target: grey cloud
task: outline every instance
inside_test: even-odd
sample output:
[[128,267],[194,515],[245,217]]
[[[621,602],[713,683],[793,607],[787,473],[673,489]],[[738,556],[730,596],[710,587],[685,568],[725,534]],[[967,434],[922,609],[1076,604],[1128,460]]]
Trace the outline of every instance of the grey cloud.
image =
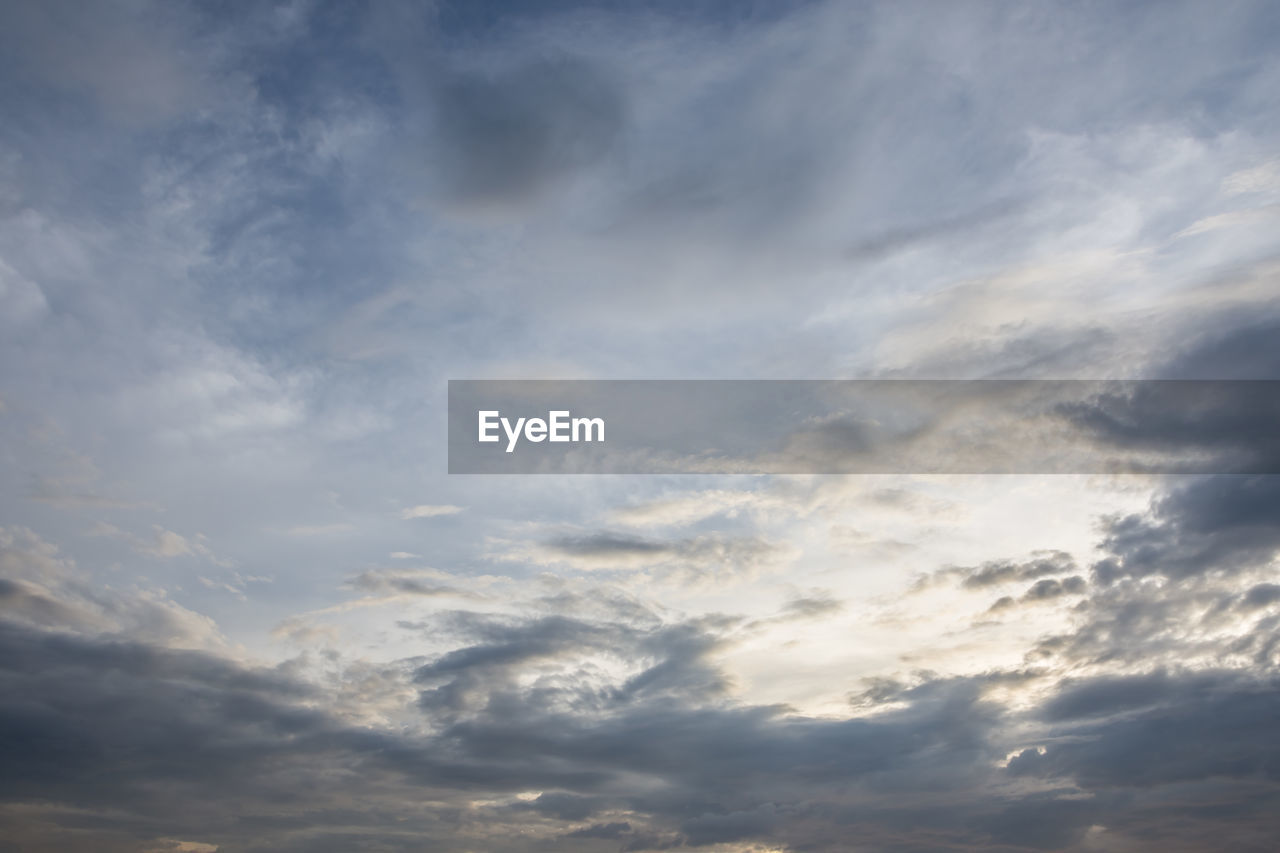
[[[1280,702],[1280,693],[1273,682],[1222,671],[1174,677],[1159,674],[1128,679],[1113,678],[1072,686],[1045,710],[1055,721],[1075,723],[1057,730],[1073,736],[1047,748],[1043,756],[1011,770],[1047,776],[1066,775],[1089,787],[1126,786],[1146,787],[1224,777],[1280,783],[1279,756],[1268,733]],[[1120,711],[1142,711],[1112,720],[1108,716]]]
[[1153,589],[1135,582],[1125,582],[1111,587],[1095,588],[1093,594],[1074,607],[1075,624],[1066,632],[1045,637],[1037,642],[1031,657],[1057,659],[1071,663],[1103,666],[1124,663],[1133,665],[1203,654],[1215,656],[1225,651],[1220,643],[1200,643],[1195,640],[1190,620],[1202,595],[1194,591],[1170,589],[1157,594]]
[[1270,311],[1270,305],[1250,306],[1249,317],[1229,316],[1221,323],[1225,328],[1199,333],[1185,349],[1173,355],[1159,371],[1163,379],[1229,379],[1274,380],[1280,376],[1280,320],[1272,319],[1257,320],[1256,313]]
[[879,373],[885,378],[1017,379],[1105,373],[1121,342],[1114,331],[1097,324],[1041,325],[1029,328],[1020,324],[1015,327],[998,329],[984,336],[973,336],[959,340],[947,338],[936,351],[920,354],[913,352],[907,366],[889,365]]
[[973,820],[973,827],[992,841],[1020,850],[1070,850],[1081,849],[1081,843],[1092,824],[1106,813],[1106,806],[1095,801],[1074,799],[1053,794],[1027,796],[1016,801],[1004,803],[990,813],[978,815]]
[[94,621],[91,616],[48,595],[39,587],[15,580],[0,578],[0,612],[11,618],[42,626],[83,626]]
[[[1009,804],[1003,816],[1041,812],[1045,825],[1038,828],[1060,845],[1073,838],[1078,844],[1089,827],[1106,827],[1094,845],[1109,837],[1121,849],[1173,849],[1196,851],[1229,848],[1261,851],[1274,828],[1273,808],[1280,796],[1280,778],[1275,771],[1276,756],[1266,732],[1279,695],[1273,682],[1228,670],[1193,672],[1157,672],[1127,676],[1111,676],[1065,681],[1035,713],[1048,724],[1042,733],[1046,746],[1021,750],[1008,762],[1007,773],[1065,785],[1087,797],[1059,803],[1060,813],[1035,809],[1035,795]],[[1038,848],[1030,836],[1022,836],[1021,843]]]
[[[1107,555],[1092,565],[1092,584],[1078,583],[1087,595],[1070,608],[1071,629],[1042,638],[1029,654],[1029,659],[1092,666],[1188,665],[1193,660],[1204,666],[1238,665],[1243,655],[1265,671],[1275,666],[1274,617],[1264,611],[1276,598],[1268,570],[1280,547],[1280,526],[1276,510],[1280,496],[1280,478],[1273,475],[1217,475],[1164,481],[1146,512],[1102,519],[1100,549]],[[1000,611],[1015,602],[999,600],[992,608]],[[1049,583],[1043,592],[1061,592]]]
[[[989,687],[1025,682],[1027,674],[997,672],[975,679],[922,679],[879,696],[893,707],[867,719],[813,719],[787,714],[781,708],[741,706],[693,689],[663,665],[700,659],[726,625],[670,625],[665,631],[605,633],[582,624],[503,620],[459,615],[455,625],[502,652],[448,655],[417,670],[433,679],[510,665],[521,641],[543,651],[611,647],[618,655],[654,664],[674,689],[667,693],[636,684],[610,691],[578,686],[585,703],[545,702],[547,684],[494,680],[478,684],[489,700],[460,715],[434,715],[430,731],[353,728],[314,706],[318,689],[271,670],[254,670],[208,655],[65,637],[6,626],[0,632],[6,698],[0,702],[0,731],[8,756],[0,790],[33,802],[60,803],[93,815],[92,833],[107,851],[164,837],[197,839],[228,851],[375,849],[490,849],[503,853],[562,841],[612,843],[586,850],[649,850],[740,842],[822,851],[846,850],[850,826],[881,850],[969,850],[975,845],[1024,851],[1071,843],[1097,822],[1122,832],[1143,814],[1170,814],[1163,792],[1170,785],[1196,783],[1230,794],[1245,824],[1220,836],[1224,844],[1268,823],[1262,804],[1276,781],[1264,743],[1275,711],[1274,686],[1227,673],[1173,674],[1065,682],[1032,715],[1050,746],[1020,753],[1007,767],[1009,776],[1075,781],[1092,799],[1064,799],[1041,793],[1018,794],[1000,784],[995,762],[1008,748],[1010,712],[987,698]],[[545,792],[527,805],[463,806],[469,798],[503,798],[530,788]],[[40,851],[58,830],[25,821],[14,836]],[[1128,804],[1114,792],[1135,787],[1152,792]],[[92,768],[112,768],[110,784],[98,782]],[[1213,749],[1171,749],[1194,738]],[[1217,779],[1253,786],[1233,792]]]
[[1155,501],[1146,515],[1132,515],[1108,520],[1103,546],[1113,555],[1094,565],[1093,575],[1105,583],[1124,576],[1141,577],[1157,573],[1172,578],[1188,577],[1211,571],[1238,571],[1265,564],[1280,547],[1280,476],[1221,475],[1194,479],[1173,487]]
[[789,619],[808,619],[828,615],[843,609],[842,602],[828,596],[815,597],[811,596],[794,599],[786,604],[783,608],[781,617]]
[[993,613],[1009,609],[1016,605],[1016,600],[1011,596],[1002,596],[991,605],[988,610]]
[[[1188,686],[1162,670],[1147,675],[1123,677],[1098,677],[1082,680],[1068,680],[1059,685],[1057,693],[1041,707],[1040,714],[1049,721],[1073,720],[1113,714],[1151,706],[1170,699],[1180,688],[1185,690]],[[1198,686],[1202,690],[1213,686],[1212,679],[1200,679],[1198,685],[1193,680],[1189,686]]]
[[453,585],[440,582],[428,573],[391,569],[361,572],[349,581],[350,586],[359,590],[374,593],[431,597],[448,597],[477,598],[476,594]]
[[1273,615],[1260,619],[1245,633],[1237,638],[1227,647],[1232,654],[1248,655],[1255,666],[1267,670],[1275,666],[1280,659],[1280,616]]
[[914,588],[921,589],[937,583],[958,578],[962,589],[978,590],[1004,584],[1038,579],[1050,575],[1066,574],[1075,570],[1077,565],[1073,557],[1065,551],[1050,551],[1037,554],[1030,559],[1019,562],[1008,560],[995,560],[986,562],[978,566],[966,567],[953,566],[938,570],[917,580]]
[[748,623],[746,627],[750,629],[799,622],[810,622],[822,619],[844,610],[844,603],[820,591],[814,591],[812,595],[791,599],[774,615],[754,620]]
[[1280,419],[1280,381],[1242,380],[1231,383],[1165,381],[1134,382],[1128,392],[1105,392],[1084,403],[1063,403],[1056,407],[1060,415],[1103,445],[1127,450],[1160,453],[1179,452],[1189,461],[1200,457],[1205,472],[1280,473],[1280,440],[1274,426]]
[[631,825],[625,821],[603,824],[596,824],[568,833],[563,837],[570,838],[615,839],[625,839],[631,834]]
[[988,608],[991,613],[1009,609],[1017,604],[1030,604],[1051,601],[1069,595],[1078,595],[1085,592],[1087,584],[1083,577],[1077,575],[1064,578],[1045,578],[1038,581],[1026,590],[1021,597],[1016,599],[1011,596],[1002,596]]
[[779,819],[772,804],[765,804],[752,810],[715,814],[706,814],[683,822],[680,828],[688,845],[698,846],[736,841],[749,838],[758,840],[768,838]]
[[786,549],[760,537],[709,532],[685,537],[659,539],[609,531],[558,535],[541,542],[515,546],[503,554],[504,559],[529,559],[540,563],[563,564],[583,570],[648,570],[677,575],[691,582],[710,579],[748,576],[761,567],[777,561],[786,555]]
[[847,255],[851,260],[864,261],[875,260],[922,243],[943,242],[942,238],[953,238],[963,236],[972,236],[971,232],[982,230],[996,225],[1017,215],[1026,205],[1012,200],[996,200],[960,215],[933,221],[918,226],[894,229],[862,241],[847,250]]
[[624,557],[633,555],[646,556],[665,554],[676,550],[676,546],[670,544],[628,535],[605,533],[598,533],[581,536],[569,536],[553,539],[548,544],[550,548],[575,557],[601,558]]
[[[649,627],[580,620],[557,615],[515,621],[464,613],[453,616],[453,625],[479,641],[453,650],[417,668],[413,681],[424,686],[418,699],[421,708],[453,718],[466,711],[479,711],[498,718],[511,714],[568,707],[597,710],[642,700],[676,699],[685,702],[705,700],[724,693],[727,680],[706,657],[722,644],[717,632],[733,622],[710,619]],[[565,670],[559,678],[544,677],[541,688],[524,696],[520,705],[511,705],[515,693],[515,678],[526,664],[557,663]],[[590,656],[604,656],[622,663],[630,673],[622,682],[612,683],[582,664]]]
[[1023,597],[1023,601],[1034,601],[1047,600],[1066,595],[1080,594],[1084,591],[1086,584],[1083,578],[1079,576],[1073,576],[1061,579],[1048,578],[1039,581],[1027,590]]
[[441,75],[432,87],[439,149],[433,152],[448,195],[455,203],[468,206],[514,205],[529,200],[558,179],[601,160],[613,148],[625,122],[626,101],[622,91],[607,69],[587,59],[568,57],[537,60],[498,72],[454,72]]
[[120,6],[83,6],[58,0],[52,2],[7,4],[0,16],[0,43],[6,47],[6,65],[17,63],[29,81],[60,94],[90,95],[95,105],[114,120],[142,124],[164,118],[192,105],[197,96],[208,96],[200,88],[197,63],[209,63],[210,58],[194,51],[189,32],[188,10],[171,8],[163,15],[149,2]]
[[602,804],[595,798],[573,794],[552,792],[541,794],[528,806],[539,812],[566,821],[579,821],[590,817],[602,808]]
[[1245,609],[1252,610],[1266,607],[1280,600],[1280,585],[1269,583],[1254,585],[1243,595],[1239,606]]
[[993,562],[987,563],[973,570],[955,570],[964,573],[964,578],[961,584],[964,588],[978,589],[1013,581],[1022,581],[1043,577],[1044,575],[1065,573],[1075,568],[1075,562],[1071,555],[1064,552],[1054,552],[1049,555],[1020,563],[1002,562]]

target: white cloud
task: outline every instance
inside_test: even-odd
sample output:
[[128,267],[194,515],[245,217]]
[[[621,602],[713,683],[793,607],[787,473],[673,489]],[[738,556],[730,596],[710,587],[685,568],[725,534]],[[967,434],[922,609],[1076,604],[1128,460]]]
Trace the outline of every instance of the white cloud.
[[186,556],[197,556],[202,557],[218,565],[230,565],[217,557],[207,545],[207,537],[198,533],[191,537],[187,537],[158,525],[152,525],[152,534],[150,538],[136,535],[105,522],[98,522],[88,531],[86,535],[108,537],[128,543],[136,552],[151,557],[164,559]]
[[400,513],[400,517],[406,520],[428,518],[457,514],[463,511],[463,507],[452,505],[428,505],[424,504],[405,508]]

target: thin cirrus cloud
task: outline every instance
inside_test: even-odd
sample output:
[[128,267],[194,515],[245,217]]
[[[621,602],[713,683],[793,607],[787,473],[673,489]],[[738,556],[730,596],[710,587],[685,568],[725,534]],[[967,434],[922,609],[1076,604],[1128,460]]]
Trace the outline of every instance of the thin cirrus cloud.
[[[746,851],[1265,851],[1276,834],[1280,518],[1275,475],[1220,473],[1265,468],[1277,457],[1270,398],[1188,407],[1156,387],[1057,412],[1098,447],[1210,459],[1204,475],[848,476],[459,477],[446,475],[444,385],[452,378],[965,378],[1274,379],[1280,376],[1275,239],[1279,17],[1273,3],[1008,6],[993,3],[583,4],[130,4],[126,7],[14,2],[0,17],[0,717],[0,834],[23,851]],[[810,430],[815,455],[834,436]]]

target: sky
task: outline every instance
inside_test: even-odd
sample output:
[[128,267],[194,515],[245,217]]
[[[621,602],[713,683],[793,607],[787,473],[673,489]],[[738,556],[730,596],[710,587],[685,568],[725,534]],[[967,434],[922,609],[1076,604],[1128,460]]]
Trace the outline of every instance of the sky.
[[[1280,831],[1280,474],[450,476],[445,472],[448,379],[1280,379],[1280,5],[1267,2],[398,2],[9,1],[0,8],[0,852],[256,853],[268,851],[706,851],[712,853],[1023,851],[1272,851]],[[1274,455],[1273,423],[1251,410],[1170,415],[1169,436]]]

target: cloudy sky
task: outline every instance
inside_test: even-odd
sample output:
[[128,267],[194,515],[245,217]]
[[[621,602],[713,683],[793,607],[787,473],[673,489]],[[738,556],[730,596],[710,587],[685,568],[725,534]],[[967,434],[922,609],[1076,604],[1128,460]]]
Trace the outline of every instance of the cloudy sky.
[[[718,379],[959,378],[1280,379],[1280,5],[1269,2],[395,2],[91,2],[12,0],[0,5],[0,851],[191,853],[270,851],[1043,851],[1272,851],[1280,831],[1280,475],[450,476],[445,473],[446,380],[466,378]],[[1176,429],[1218,447],[1275,441],[1270,423],[1220,412]]]

